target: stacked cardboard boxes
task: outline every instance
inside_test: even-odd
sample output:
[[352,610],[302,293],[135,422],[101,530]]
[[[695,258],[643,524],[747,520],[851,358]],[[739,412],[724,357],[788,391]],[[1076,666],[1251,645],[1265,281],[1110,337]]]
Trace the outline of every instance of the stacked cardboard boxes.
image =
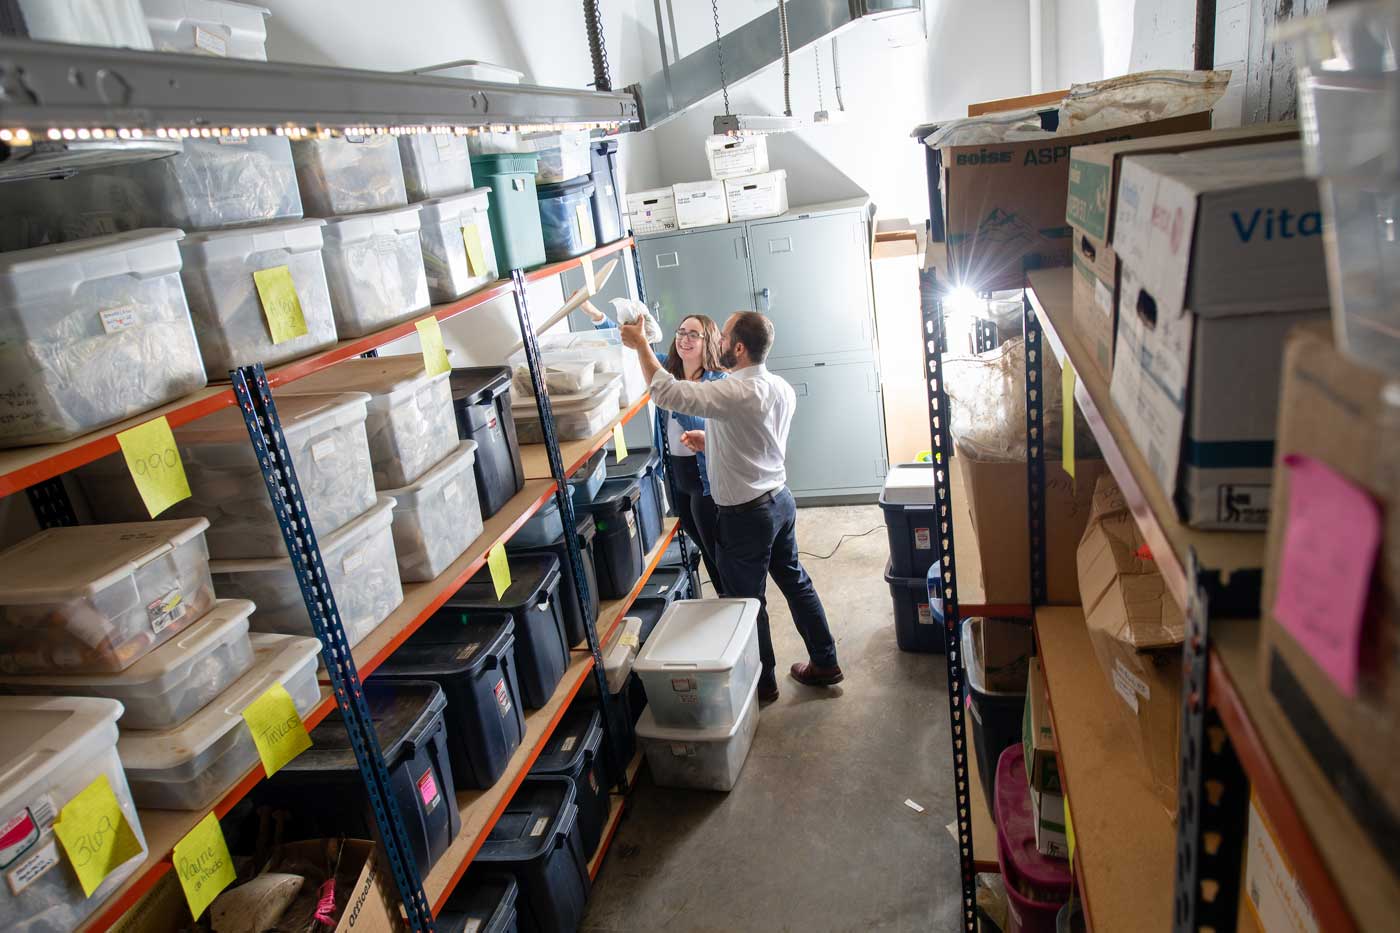
[[1023,752],[1035,825],[1036,849],[1043,854],[1061,858],[1069,858],[1065,819],[1065,805],[1056,752],[1055,740],[1043,670],[1037,657],[1029,660],[1022,734]]

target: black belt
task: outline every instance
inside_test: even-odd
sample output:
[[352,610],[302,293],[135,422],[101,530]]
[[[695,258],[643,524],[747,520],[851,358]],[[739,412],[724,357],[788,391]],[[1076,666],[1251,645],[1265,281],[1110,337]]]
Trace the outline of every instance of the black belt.
[[716,505],[717,511],[722,514],[737,514],[752,511],[775,500],[777,496],[785,487],[780,487],[770,490],[747,502],[734,506]]

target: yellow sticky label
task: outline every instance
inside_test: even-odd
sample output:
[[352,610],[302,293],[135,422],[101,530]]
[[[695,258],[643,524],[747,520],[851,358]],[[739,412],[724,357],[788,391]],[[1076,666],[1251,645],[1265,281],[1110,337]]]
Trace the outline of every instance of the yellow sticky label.
[[503,543],[495,546],[488,554],[488,566],[497,599],[501,599],[512,584],[507,553]]
[[211,811],[182,839],[173,846],[172,859],[193,918],[198,919],[216,896],[236,880],[236,872],[218,818]]
[[590,298],[597,294],[597,289],[596,276],[591,257],[585,256],[580,259],[582,273],[584,277],[586,294]]
[[110,874],[142,851],[142,847],[126,818],[105,774],[101,774],[62,808],[53,829],[76,873],[85,896],[90,897]]
[[243,717],[248,725],[267,775],[271,776],[313,744],[290,695],[282,684],[275,684],[244,710]]
[[1076,844],[1069,799],[1066,795],[1064,800],[1065,820],[1068,854],[1071,870],[1073,872],[1073,862]]
[[467,256],[469,273],[473,278],[485,274],[488,268],[479,228],[476,224],[469,224],[462,227],[462,234]]
[[623,425],[620,423],[613,426],[613,438],[616,458],[619,462],[626,459],[629,455],[627,446],[623,431]]
[[1074,368],[1067,355],[1063,362],[1062,373],[1062,464],[1065,471],[1073,479],[1075,475],[1075,408],[1074,393],[1076,378]]
[[438,320],[431,316],[416,323],[415,327],[419,335],[425,367],[429,376],[434,376],[447,372],[451,369]]
[[254,279],[273,343],[280,344],[307,334],[308,330],[303,311],[288,266],[283,265],[254,272]]
[[582,243],[587,243],[592,238],[592,217],[590,204],[586,201],[576,205],[575,216],[579,238]]
[[154,518],[172,505],[191,496],[189,485],[172,431],[166,417],[162,416],[117,434],[117,440],[130,474],[151,517]]

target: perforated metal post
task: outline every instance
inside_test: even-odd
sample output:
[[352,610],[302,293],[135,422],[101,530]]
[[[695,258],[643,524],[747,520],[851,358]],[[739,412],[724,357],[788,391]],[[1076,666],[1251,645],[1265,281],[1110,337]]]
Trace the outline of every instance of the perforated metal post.
[[560,570],[572,574],[584,622],[587,643],[594,660],[592,672],[598,691],[603,730],[618,788],[624,795],[628,789],[626,770],[629,763],[621,758],[621,746],[613,732],[610,705],[611,701],[581,552],[578,542],[575,513],[560,450],[538,346],[529,313],[524,274],[518,269],[511,272],[514,297],[524,350],[530,374],[551,474],[556,484],[555,496],[565,532],[567,567]]
[[393,792],[376,732],[366,704],[362,686],[328,578],[262,365],[258,364],[230,371],[232,383],[312,625],[322,645],[322,656],[367,793],[383,849],[402,898],[409,925],[415,931],[434,931],[434,921],[405,826]]
[[79,525],[70,499],[61,477],[53,477],[30,486],[25,490],[37,522],[41,529]]
[[956,818],[964,933],[977,933],[976,904],[976,879],[971,818],[970,772],[968,761],[971,740],[966,725],[963,698],[964,669],[959,634],[960,613],[956,581],[956,557],[949,466],[952,450],[948,398],[943,387],[943,361],[946,339],[935,271],[926,269],[919,274],[926,383],[938,529],[938,558],[941,576],[940,585],[944,611],[949,720],[954,774]]
[[981,353],[995,350],[999,345],[998,329],[994,320],[979,318],[974,321],[975,352]]
[[1047,597],[1045,514],[1045,462],[1043,421],[1042,356],[1043,344],[1039,322],[1029,298],[1023,296],[1023,331],[1024,335],[1028,511],[1030,551],[1030,602],[1033,607],[1045,604]]
[[1228,933],[1236,928],[1241,871],[1247,827],[1250,786],[1227,732],[1217,712],[1208,703],[1209,665],[1209,603],[1204,589],[1198,581],[1198,564],[1194,550],[1189,554],[1189,591],[1194,595],[1186,609],[1186,635],[1182,648],[1181,756],[1178,789],[1177,850],[1173,915],[1174,933],[1197,933],[1204,930]]

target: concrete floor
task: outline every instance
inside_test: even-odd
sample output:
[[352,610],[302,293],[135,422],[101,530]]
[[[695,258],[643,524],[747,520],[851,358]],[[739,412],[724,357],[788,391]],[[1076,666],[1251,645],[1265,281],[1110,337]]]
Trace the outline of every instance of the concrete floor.
[[[789,664],[806,657],[782,596],[769,581],[770,609],[782,696],[763,710],[756,738],[738,785],[729,794],[663,789],[651,783],[645,765],[594,889],[582,930],[597,933],[736,931],[952,931],[958,926],[958,854],[946,827],[953,815],[944,656],[905,654],[896,648],[889,591],[883,577],[889,550],[878,506],[800,509],[798,525],[800,548],[819,555],[829,553],[843,533],[876,532],[846,541],[831,560],[804,558],[831,620],[846,681],[839,688],[819,690],[800,686],[785,673]],[[920,813],[905,805],[906,797],[926,808]]]

